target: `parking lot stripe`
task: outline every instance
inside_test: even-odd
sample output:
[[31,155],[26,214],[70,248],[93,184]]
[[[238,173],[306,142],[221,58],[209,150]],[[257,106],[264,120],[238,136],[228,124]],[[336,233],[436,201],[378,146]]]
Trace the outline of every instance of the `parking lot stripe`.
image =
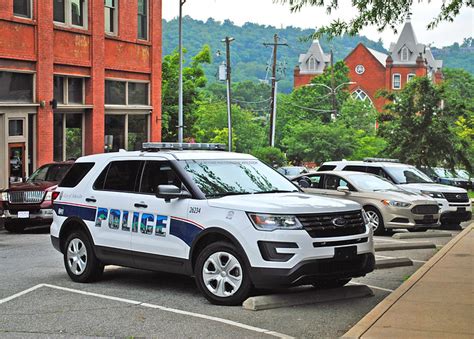
[[17,298],[21,296],[31,292],[44,286],[43,284],[39,284],[30,288],[15,294],[3,299],[0,299],[0,304],[2,304]]
[[54,285],[46,284],[42,284],[42,286],[69,292],[74,293],[106,299],[130,304],[150,308],[157,309],[168,312],[190,316],[204,319],[214,321],[255,332],[261,333],[280,338],[288,339],[293,337],[280,333],[244,324],[230,320],[212,316],[171,308],[166,307],[147,303],[140,302],[133,300],[110,296],[101,294],[68,288]]
[[383,291],[390,292],[390,293],[394,291],[394,290],[384,288],[375,286],[362,283],[352,282],[348,283],[350,284],[359,285],[364,285],[370,288],[375,289],[381,290]]

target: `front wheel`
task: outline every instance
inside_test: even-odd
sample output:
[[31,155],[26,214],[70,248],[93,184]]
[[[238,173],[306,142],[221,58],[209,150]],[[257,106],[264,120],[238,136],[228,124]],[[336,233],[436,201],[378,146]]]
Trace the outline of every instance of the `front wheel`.
[[75,231],[67,237],[64,252],[64,264],[69,277],[74,281],[84,283],[95,281],[99,279],[103,273],[104,267],[97,258],[93,250],[92,245],[87,235],[80,231]]
[[248,271],[242,255],[238,251],[232,244],[225,242],[217,242],[209,245],[200,252],[197,258],[195,270],[195,277],[197,285],[202,294],[213,304],[230,306],[241,304],[248,296],[252,287]]
[[383,235],[387,232],[384,226],[383,218],[379,211],[376,208],[369,206],[365,207],[364,208],[364,209],[369,220],[369,224],[372,228],[375,235]]
[[322,289],[326,289],[342,287],[344,286],[351,281],[351,278],[348,278],[344,279],[339,279],[323,280],[315,282],[312,284],[315,288]]

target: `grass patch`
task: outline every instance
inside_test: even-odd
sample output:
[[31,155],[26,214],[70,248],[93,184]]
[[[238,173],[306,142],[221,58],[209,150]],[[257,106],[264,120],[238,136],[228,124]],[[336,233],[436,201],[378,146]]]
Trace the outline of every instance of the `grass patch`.
[[474,191],[470,190],[468,192],[469,198],[474,199]]

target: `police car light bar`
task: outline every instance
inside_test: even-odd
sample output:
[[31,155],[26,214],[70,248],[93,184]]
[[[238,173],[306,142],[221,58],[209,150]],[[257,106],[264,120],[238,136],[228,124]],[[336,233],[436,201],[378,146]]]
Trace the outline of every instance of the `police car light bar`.
[[378,158],[364,158],[363,161],[366,162],[383,162],[396,163],[400,163],[400,160],[398,159],[379,158]]
[[147,142],[142,144],[142,150],[226,150],[226,145],[217,143],[180,143],[158,142]]

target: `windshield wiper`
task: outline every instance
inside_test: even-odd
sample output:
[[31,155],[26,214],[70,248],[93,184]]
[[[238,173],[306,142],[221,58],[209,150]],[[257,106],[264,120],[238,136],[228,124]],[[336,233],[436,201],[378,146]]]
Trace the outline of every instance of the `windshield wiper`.
[[206,195],[206,197],[211,198],[223,197],[225,196],[238,195],[253,194],[250,192],[223,192],[225,193],[220,193],[210,194]]
[[299,192],[298,190],[294,190],[290,191],[291,190],[272,190],[268,191],[265,191],[255,192],[252,194],[258,194],[275,193],[290,193]]

